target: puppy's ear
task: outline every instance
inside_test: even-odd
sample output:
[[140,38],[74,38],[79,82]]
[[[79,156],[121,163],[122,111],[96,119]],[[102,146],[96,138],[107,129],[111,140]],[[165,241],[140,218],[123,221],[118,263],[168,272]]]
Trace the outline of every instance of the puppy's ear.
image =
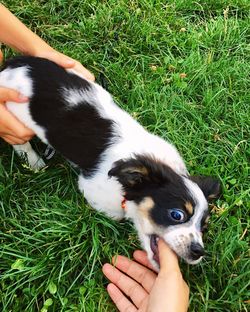
[[110,177],[116,177],[119,182],[126,188],[140,188],[146,186],[160,185],[165,182],[169,181],[172,171],[169,167],[158,161],[153,157],[149,155],[135,155],[135,158],[124,160],[120,160],[114,163],[113,167],[108,173]]
[[111,177],[116,177],[119,182],[126,188],[129,188],[137,186],[142,183],[150,179],[148,175],[149,173],[147,168],[140,162],[136,159],[131,159],[129,160],[120,160],[114,163],[114,164],[113,168],[109,171],[108,175]]
[[219,181],[210,177],[196,176],[190,176],[190,180],[196,183],[200,188],[204,194],[205,197],[209,200],[215,199],[219,197],[220,196],[222,191],[221,189],[221,185]]

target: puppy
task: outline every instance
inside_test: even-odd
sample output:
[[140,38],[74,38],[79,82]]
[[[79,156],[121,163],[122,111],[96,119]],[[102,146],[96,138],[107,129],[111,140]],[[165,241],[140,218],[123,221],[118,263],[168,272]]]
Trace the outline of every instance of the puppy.
[[155,268],[159,268],[159,259],[157,241],[159,237],[165,240],[174,251],[188,263],[193,264],[199,263],[204,254],[204,247],[202,239],[202,232],[208,217],[208,199],[217,197],[220,192],[220,183],[209,177],[193,177],[189,175],[183,160],[174,146],[159,137],[149,133],[128,114],[117,106],[109,93],[97,84],[89,81],[72,70],[65,70],[54,63],[45,59],[30,57],[18,57],[7,61],[0,74],[0,85],[17,90],[29,98],[29,102],[22,104],[18,104],[11,102],[6,103],[8,109],[28,127],[34,131],[43,142],[50,145],[63,155],[68,160],[79,168],[79,188],[91,206],[96,209],[115,219],[127,218],[133,221],[143,247],[147,252],[149,259]]

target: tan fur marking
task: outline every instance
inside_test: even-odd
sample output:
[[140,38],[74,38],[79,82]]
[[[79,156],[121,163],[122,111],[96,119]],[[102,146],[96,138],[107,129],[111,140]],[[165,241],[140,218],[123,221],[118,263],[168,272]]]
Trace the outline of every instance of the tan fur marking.
[[148,175],[148,171],[146,167],[128,167],[130,168],[126,168],[121,171],[123,172],[127,173],[125,172],[131,173],[135,172],[136,173],[140,173],[145,176],[146,175]]
[[193,214],[193,207],[191,203],[190,202],[186,202],[184,205],[188,213],[191,215]]
[[210,217],[211,216],[207,216],[204,223],[207,225],[209,221]]
[[149,219],[149,211],[153,208],[155,204],[152,198],[150,197],[145,197],[141,203],[140,203],[138,208],[141,214],[145,216],[145,217]]
[[209,194],[208,196],[208,200],[210,200],[218,198],[218,194]]

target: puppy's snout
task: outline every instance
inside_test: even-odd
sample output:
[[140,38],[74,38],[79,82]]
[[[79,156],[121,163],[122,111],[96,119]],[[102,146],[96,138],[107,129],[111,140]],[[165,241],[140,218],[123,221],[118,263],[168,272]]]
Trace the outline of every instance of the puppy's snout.
[[203,246],[198,243],[196,243],[192,242],[190,248],[190,253],[193,260],[197,260],[201,257],[205,255],[205,252]]

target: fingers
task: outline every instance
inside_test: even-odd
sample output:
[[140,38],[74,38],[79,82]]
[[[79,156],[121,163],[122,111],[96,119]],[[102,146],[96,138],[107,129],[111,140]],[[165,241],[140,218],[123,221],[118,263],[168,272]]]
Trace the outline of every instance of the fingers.
[[109,264],[105,264],[103,267],[103,272],[105,276],[123,292],[126,296],[130,297],[132,301],[135,305],[137,307],[139,307],[148,295],[148,293],[134,280],[121,272],[116,268]]
[[9,112],[6,107],[1,105],[0,107],[0,111],[1,117],[0,115],[1,124],[5,125],[8,130],[9,128],[8,134],[14,136],[18,135],[18,136],[23,138],[24,139],[29,138],[29,137],[34,135],[33,131],[24,126],[23,124],[16,119],[16,117]]
[[20,122],[10,113],[4,105],[0,105],[0,135],[4,140],[10,144],[23,144],[28,141],[32,138],[34,134],[32,130],[31,130],[26,127]]
[[76,63],[74,67],[72,68],[81,74],[87,79],[91,81],[95,81],[95,76],[89,71],[80,63],[76,61]]
[[177,256],[176,255],[165,242],[161,239],[159,239],[158,244],[159,253],[160,265],[160,273],[163,274],[167,274],[170,272],[180,272],[180,270]]
[[26,103],[29,99],[17,91],[12,89],[0,87],[0,135],[4,140],[10,144],[23,144],[31,139],[34,134],[32,130],[31,130],[26,127],[13,116],[7,109],[4,103],[8,101],[22,103]]
[[144,289],[148,292],[150,291],[153,286],[156,277],[155,273],[136,262],[131,260],[126,257],[122,256],[117,256],[112,259],[112,262],[115,267],[129,276],[142,285]]
[[85,68],[82,64],[75,60],[61,53],[54,50],[49,50],[51,51],[45,51],[41,52],[38,54],[36,56],[45,58],[52,61],[65,68],[71,68],[75,70],[85,77],[87,79],[91,81],[94,81],[95,79],[94,75]]
[[20,138],[9,135],[3,135],[2,138],[3,139],[8,143],[12,145],[20,145],[25,143],[30,140],[28,139],[20,139]]
[[19,103],[23,103],[28,101],[29,100],[28,97],[27,97],[23,95],[19,92],[15,90],[7,88],[1,87],[0,88],[0,103],[3,102],[10,101]]
[[132,312],[137,311],[136,307],[129,301],[119,289],[118,287],[117,287],[113,284],[109,284],[107,288],[107,290],[111,298],[120,312]]
[[[2,134],[0,131],[0,137],[8,143],[12,145],[18,145],[23,144],[29,141],[33,136],[33,135],[22,137],[14,136],[7,134]],[[0,127],[1,129],[1,125]]]
[[148,311],[160,312],[164,309],[170,312],[186,312],[188,308],[189,295],[189,291],[187,286],[182,276],[178,263],[178,259],[174,252],[168,247],[164,241],[160,239],[158,242],[159,255],[160,259],[160,271],[156,279],[154,286],[151,291],[148,303]]
[[36,55],[39,57],[45,58],[52,61],[65,68],[71,68],[75,65],[75,61],[71,58],[54,50],[49,50],[51,51],[45,51],[41,52],[38,54]]
[[155,271],[155,269],[149,261],[147,255],[148,254],[144,251],[140,250],[136,250],[133,254],[133,257],[136,261],[144,266],[145,266],[154,271]]

